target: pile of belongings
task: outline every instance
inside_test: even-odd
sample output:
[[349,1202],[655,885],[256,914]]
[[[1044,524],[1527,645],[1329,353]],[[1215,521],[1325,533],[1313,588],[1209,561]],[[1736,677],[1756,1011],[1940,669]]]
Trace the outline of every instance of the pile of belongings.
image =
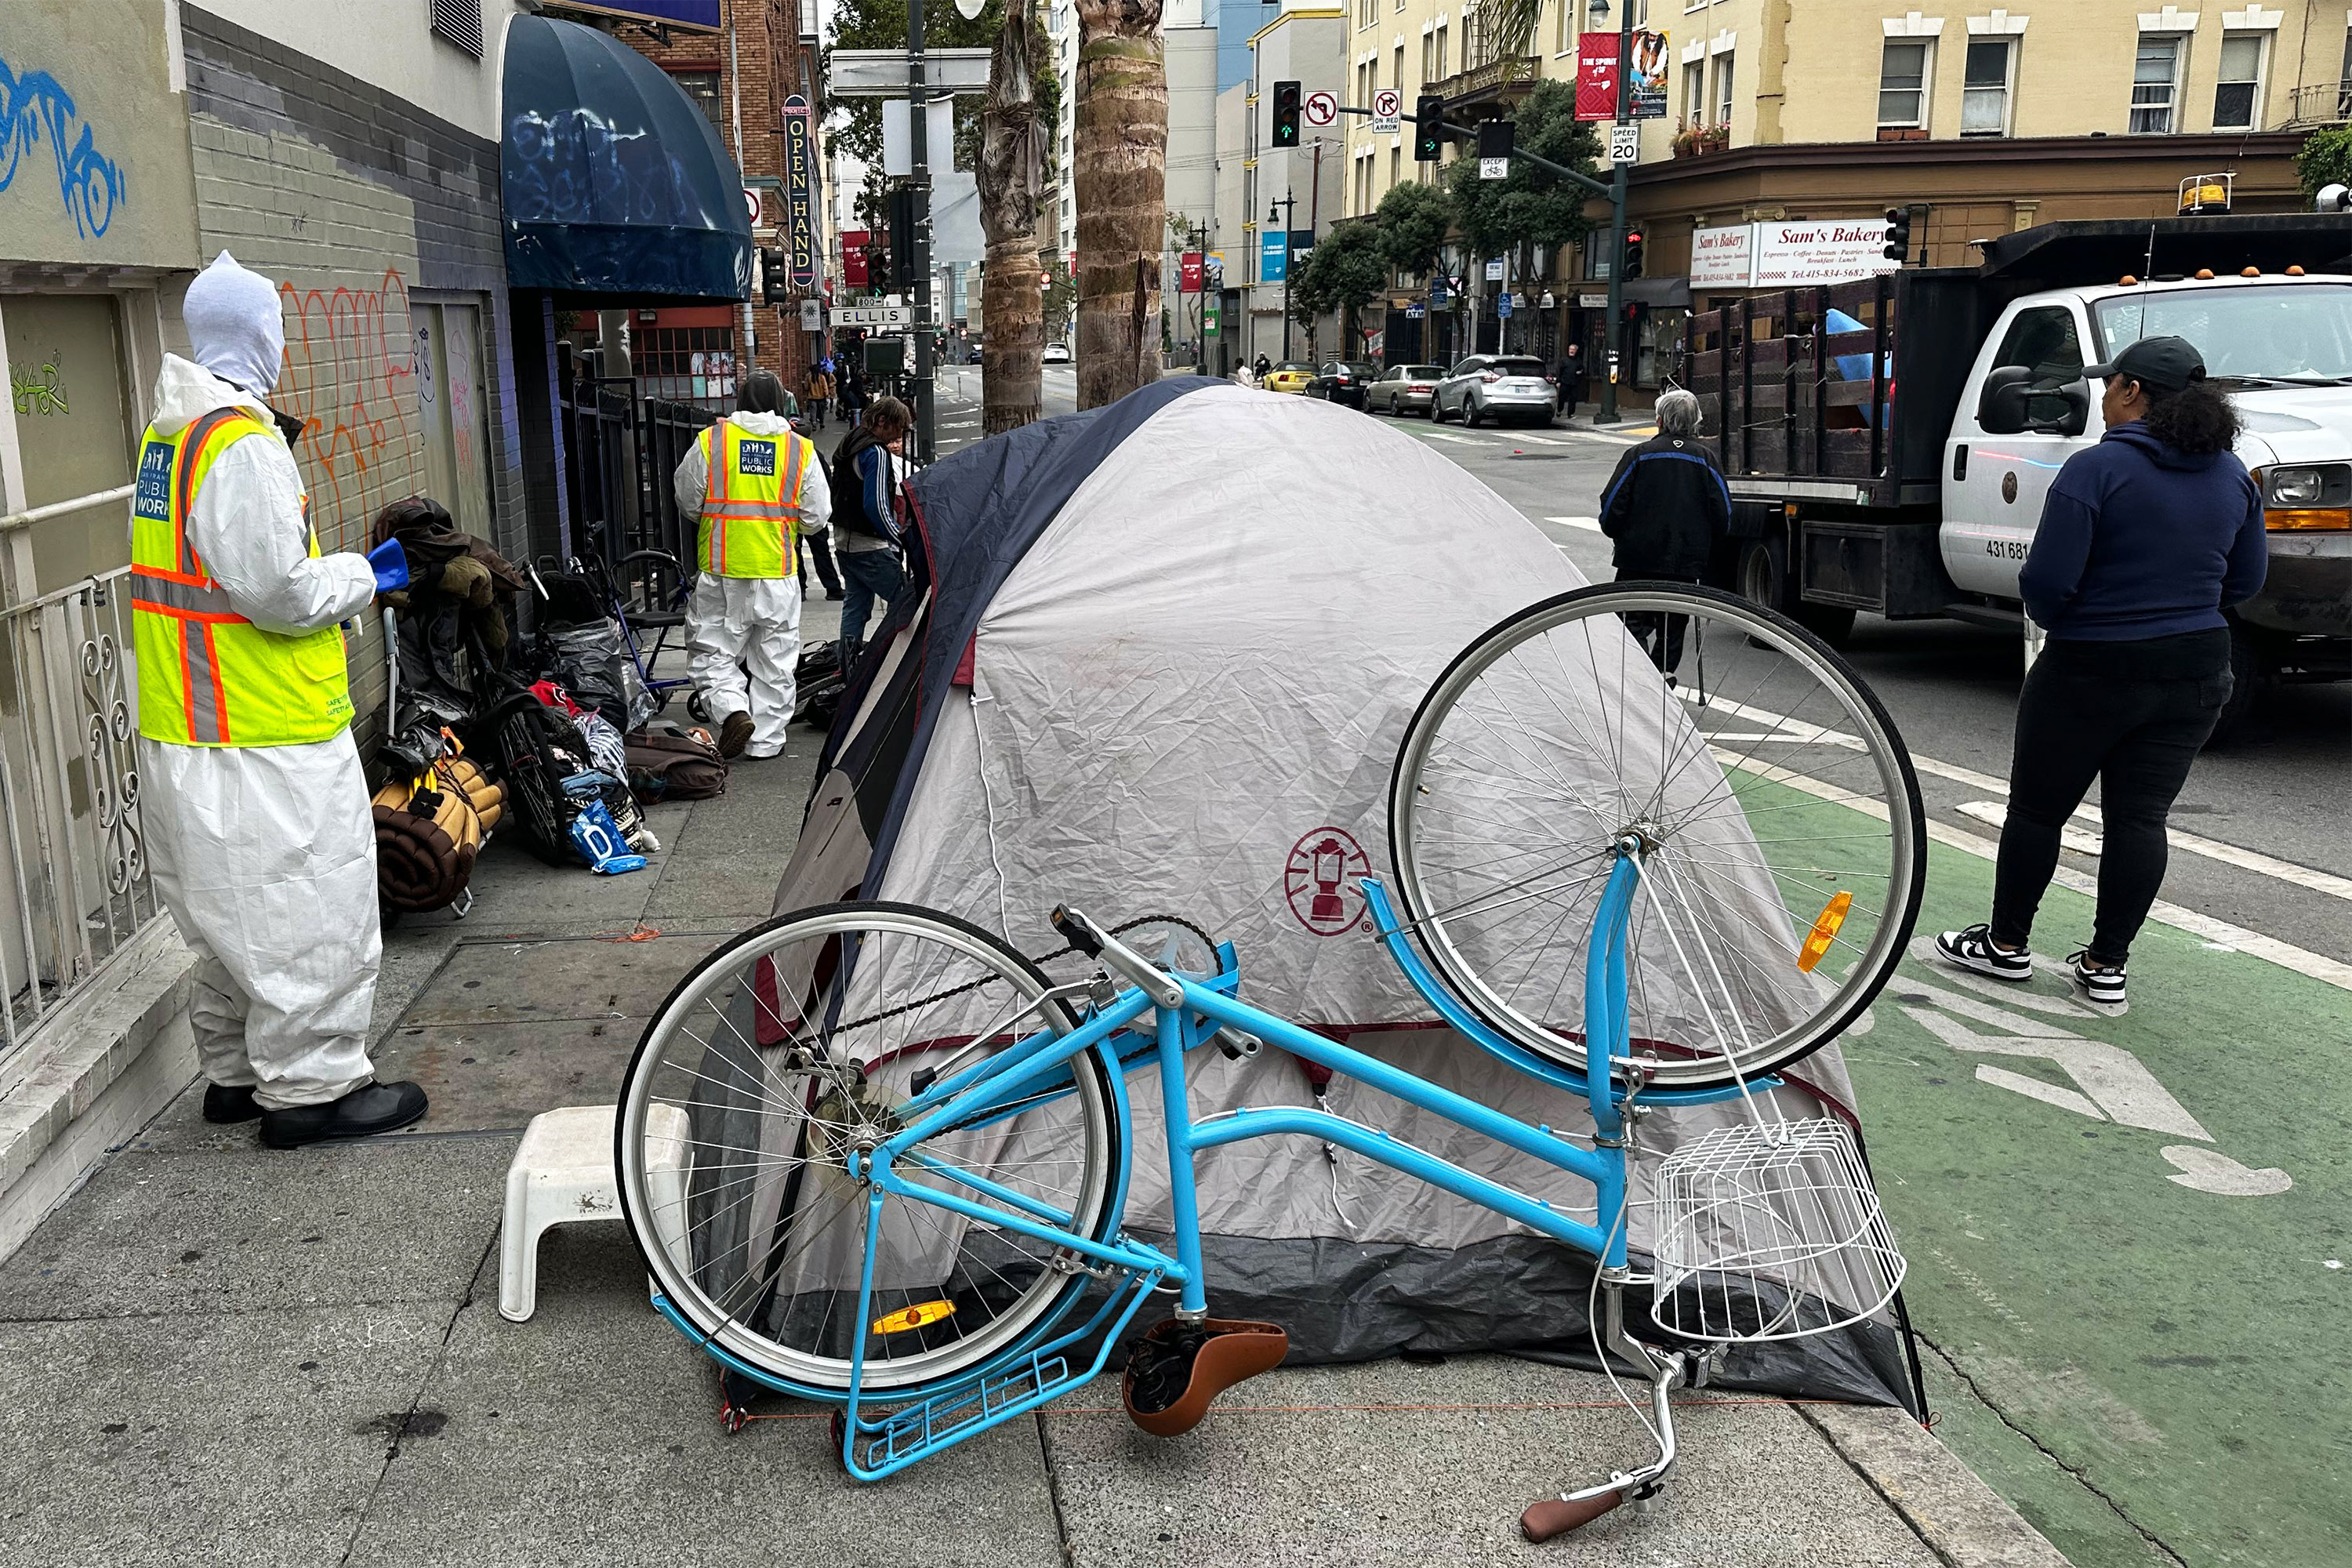
[[380,755],[392,769],[392,776],[373,798],[380,901],[386,910],[418,913],[470,902],[468,885],[478,850],[505,814],[505,792],[465,751],[453,731],[424,721],[415,724],[385,746]]
[[404,715],[414,705],[445,724],[461,724],[499,692],[499,673],[509,668],[513,646],[517,597],[528,585],[524,574],[482,540],[457,531],[446,508],[426,497],[412,495],[383,509],[372,531],[371,545],[398,539],[411,569],[410,586],[383,596],[397,615],[398,683]]
[[535,851],[551,865],[583,862],[592,869],[610,875],[638,869],[661,847],[641,813],[629,782],[632,770],[624,737],[601,712],[576,700],[563,686],[543,679],[510,696],[491,715],[490,723],[509,790]]

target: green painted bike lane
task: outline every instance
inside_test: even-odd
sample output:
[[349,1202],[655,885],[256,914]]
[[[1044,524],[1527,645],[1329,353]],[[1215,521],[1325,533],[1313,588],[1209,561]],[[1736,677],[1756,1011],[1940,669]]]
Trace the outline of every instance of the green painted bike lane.
[[[2352,1561],[2352,993],[2152,921],[2133,950],[2129,1013],[2095,1016],[2053,972],[2021,988],[1954,974],[1920,958],[1926,935],[1987,917],[1993,868],[1977,854],[1934,845],[1919,940],[1874,1009],[1867,1032],[1844,1039],[1876,1179],[1912,1268],[1906,1288],[1944,1439],[2081,1568],[2165,1563],[2325,1568]],[[2091,900],[2053,886],[2037,923],[2036,952],[2060,956],[2088,937]]]

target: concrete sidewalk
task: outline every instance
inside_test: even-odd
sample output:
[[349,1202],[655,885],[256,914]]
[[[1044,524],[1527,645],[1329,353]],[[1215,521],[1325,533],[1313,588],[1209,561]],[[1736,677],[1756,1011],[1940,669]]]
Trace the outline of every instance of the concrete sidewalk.
[[[732,1437],[720,1430],[716,1369],[646,1308],[643,1271],[617,1223],[558,1226],[542,1243],[538,1315],[518,1326],[497,1314],[497,1238],[504,1172],[528,1118],[553,1106],[609,1101],[642,1027],[677,978],[721,939],[765,915],[808,793],[818,737],[795,729],[784,758],[739,766],[725,797],[652,809],[664,848],[646,872],[610,879],[542,866],[508,836],[484,854],[471,917],[423,916],[389,931],[376,1018],[379,1070],[425,1083],[435,1109],[420,1130],[357,1145],[278,1154],[257,1149],[252,1130],[203,1124],[196,1084],[44,1222],[0,1277],[0,1565],[111,1564],[925,1563],[1481,1563],[2063,1565],[2062,1559],[1919,1427],[1895,1412],[1699,1395],[1685,1413],[1685,1464],[1660,1510],[1620,1513],[1570,1542],[1528,1547],[1514,1522],[1533,1496],[1642,1458],[1643,1431],[1600,1378],[1501,1358],[1279,1371],[1236,1390],[1195,1434],[1161,1443],[1131,1428],[1108,1380],[878,1487],[847,1483],[826,1448],[822,1411],[786,1405]],[[838,606],[811,598],[804,634],[828,636]]]

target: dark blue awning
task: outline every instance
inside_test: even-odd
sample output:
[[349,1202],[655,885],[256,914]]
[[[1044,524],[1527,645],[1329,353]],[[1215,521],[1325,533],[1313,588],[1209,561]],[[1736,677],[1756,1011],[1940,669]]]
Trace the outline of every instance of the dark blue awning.
[[509,287],[566,293],[583,303],[619,304],[649,299],[740,301],[750,296],[753,242],[739,171],[707,117],[656,65],[612,37],[584,26],[532,16],[516,16],[509,26],[503,72],[501,174]]

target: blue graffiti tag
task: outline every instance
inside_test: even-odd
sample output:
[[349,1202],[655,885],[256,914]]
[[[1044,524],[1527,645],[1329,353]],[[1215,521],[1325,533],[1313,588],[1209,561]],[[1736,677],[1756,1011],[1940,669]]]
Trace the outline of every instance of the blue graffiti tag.
[[17,76],[0,59],[0,192],[8,189],[17,172],[20,159],[46,135],[52,148],[59,182],[61,202],[86,239],[104,235],[124,197],[125,183],[120,165],[95,152],[92,128],[84,123],[68,151],[68,138],[77,121],[74,100],[49,73],[35,70]]

